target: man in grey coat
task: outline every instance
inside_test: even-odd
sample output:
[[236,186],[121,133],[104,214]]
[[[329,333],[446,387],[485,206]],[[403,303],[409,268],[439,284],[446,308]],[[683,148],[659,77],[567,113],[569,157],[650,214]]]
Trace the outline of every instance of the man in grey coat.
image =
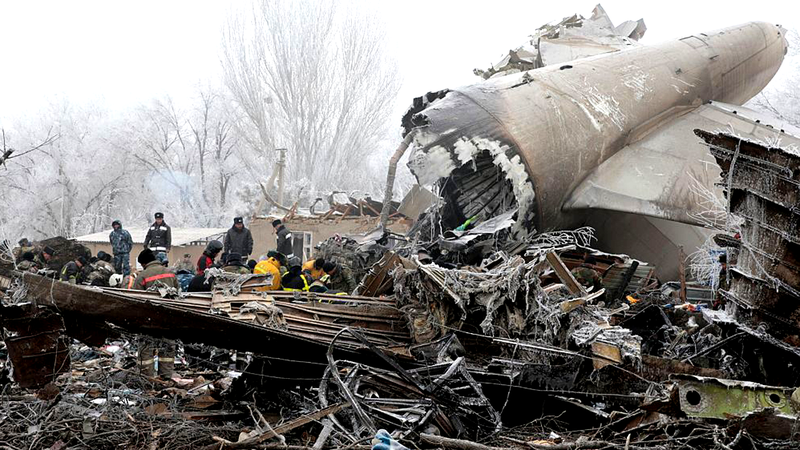
[[244,227],[243,221],[243,217],[235,217],[233,226],[228,230],[224,239],[224,252],[231,254],[236,253],[241,255],[242,259],[246,261],[248,256],[252,253],[253,245],[253,239],[250,230]]
[[114,257],[114,268],[116,272],[125,276],[130,275],[130,255],[133,245],[132,237],[128,231],[123,229],[120,219],[112,221],[112,230],[109,237]]

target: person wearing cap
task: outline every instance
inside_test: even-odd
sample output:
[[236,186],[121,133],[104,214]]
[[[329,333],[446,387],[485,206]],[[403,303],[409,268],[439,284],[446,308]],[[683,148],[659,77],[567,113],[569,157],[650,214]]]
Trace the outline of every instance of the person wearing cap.
[[136,259],[143,268],[137,277],[134,287],[140,290],[150,290],[151,288],[166,287],[177,289],[179,286],[175,274],[169,271],[156,256],[152,250],[148,249],[143,249]]
[[319,258],[310,260],[303,264],[302,269],[303,273],[310,277],[313,280],[318,280],[325,275],[323,268],[326,262],[323,258]]
[[82,270],[88,263],[86,259],[82,256],[80,256],[74,260],[69,262],[62,268],[60,280],[72,284],[77,284],[81,283],[83,279]]
[[277,219],[272,222],[273,230],[276,235],[276,241],[277,243],[276,250],[288,258],[294,257],[293,250],[292,232],[284,225],[280,219]]
[[163,221],[164,215],[160,212],[156,212],[154,216],[156,221],[150,226],[144,241],[144,247],[156,253],[169,253],[171,246],[171,228]]
[[109,240],[111,244],[114,257],[114,267],[116,272],[125,276],[129,275],[131,271],[130,266],[130,253],[133,248],[133,241],[129,232],[123,228],[120,220],[114,220],[112,223],[112,230],[109,235]]
[[48,269],[50,262],[55,254],[55,250],[49,246],[45,246],[40,253],[35,256],[34,261],[34,266],[33,271],[44,269]]
[[272,277],[270,285],[258,288],[259,291],[264,291],[281,290],[281,267],[285,265],[285,257],[276,251],[269,251],[266,258],[257,263],[253,271],[254,274],[270,274]]
[[226,264],[223,268],[224,272],[240,274],[251,274],[250,269],[242,262],[242,258],[240,254],[234,252],[229,254],[227,260]]
[[357,285],[349,268],[333,262],[326,262],[322,269],[325,273],[327,278],[325,282],[328,288],[333,291],[338,291],[350,294],[355,291]]
[[224,250],[228,253],[237,253],[246,261],[248,257],[252,252],[254,242],[252,236],[251,231],[244,226],[242,217],[235,217],[233,226],[227,231],[224,240]]

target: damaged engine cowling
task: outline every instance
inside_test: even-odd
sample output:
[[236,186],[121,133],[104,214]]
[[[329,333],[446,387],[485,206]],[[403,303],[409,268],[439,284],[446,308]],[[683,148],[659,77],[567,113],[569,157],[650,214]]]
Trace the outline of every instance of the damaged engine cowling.
[[[786,47],[779,26],[755,22],[655,45],[614,52],[492,79],[459,89],[434,92],[417,99],[402,120],[406,134],[415,132],[408,164],[421,186],[436,185],[446,204],[441,220],[453,228],[476,215],[479,222],[519,207],[516,231],[573,228],[583,222],[593,208],[644,215],[694,224],[685,214],[697,200],[683,190],[668,191],[675,181],[664,176],[661,184],[646,190],[647,201],[626,198],[621,201],[619,193],[600,190],[578,201],[571,197],[580,183],[612,156],[670,120],[711,100],[741,104],[762,90],[780,67]],[[671,163],[668,153],[661,162],[647,163],[653,165]]]

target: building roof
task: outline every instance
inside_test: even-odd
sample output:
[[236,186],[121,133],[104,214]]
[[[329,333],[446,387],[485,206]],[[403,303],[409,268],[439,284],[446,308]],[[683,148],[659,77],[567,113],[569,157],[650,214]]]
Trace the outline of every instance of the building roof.
[[[172,228],[171,232],[172,238],[172,246],[181,246],[196,243],[204,243],[214,239],[221,239],[228,229],[226,228]],[[77,242],[86,243],[108,243],[111,229],[74,238]],[[147,228],[124,228],[130,233],[134,243],[141,244],[143,243],[149,227]]]

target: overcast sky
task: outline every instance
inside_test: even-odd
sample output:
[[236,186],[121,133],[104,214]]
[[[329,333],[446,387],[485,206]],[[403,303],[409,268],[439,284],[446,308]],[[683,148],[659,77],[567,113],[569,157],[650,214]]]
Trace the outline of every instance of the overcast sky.
[[[221,27],[229,6],[224,1],[19,1],[0,1],[0,121],[34,111],[60,95],[79,102],[99,100],[112,109],[134,106],[166,92],[181,100],[191,94],[197,84],[220,76],[218,54]],[[385,22],[389,46],[395,54],[404,83],[399,100],[399,108],[411,103],[411,99],[428,91],[468,84],[480,80],[471,73],[474,67],[486,68],[510,49],[518,46],[540,25],[578,12],[588,17],[596,1],[481,1],[403,0],[368,2]],[[644,18],[648,29],[643,42],[650,43],[754,20],[760,20],[795,28],[800,24],[800,2],[765,0],[755,1],[668,1],[660,2],[611,0],[601,3],[615,24],[630,19]]]

